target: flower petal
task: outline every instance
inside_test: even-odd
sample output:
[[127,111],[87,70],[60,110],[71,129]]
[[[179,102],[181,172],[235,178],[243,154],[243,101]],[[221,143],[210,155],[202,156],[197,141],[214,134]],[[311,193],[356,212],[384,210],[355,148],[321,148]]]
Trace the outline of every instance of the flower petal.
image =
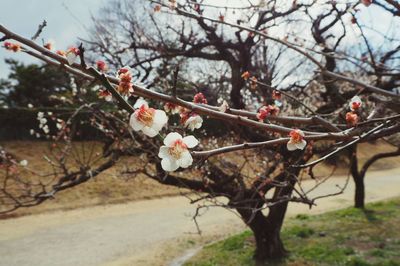
[[287,144],[287,148],[289,151],[293,151],[297,149],[297,146],[293,143],[289,141]]
[[199,142],[198,141],[194,136],[190,135],[191,136],[187,136],[183,138],[183,142],[187,145],[188,148],[192,148],[198,145]]
[[176,161],[172,159],[169,157],[170,158],[166,158],[162,159],[161,164],[161,165],[163,169],[163,170],[168,171],[174,171],[179,168],[179,167]]
[[177,159],[177,163],[180,167],[185,168],[189,167],[193,163],[193,159],[189,151],[186,151],[181,154],[181,157],[178,161]]
[[136,102],[133,107],[136,109],[140,108],[142,105],[145,105],[147,108],[148,106],[147,100],[146,102],[143,98],[139,98]]
[[361,103],[361,98],[360,97],[356,95],[357,96],[354,96],[351,100],[351,102],[354,102]]
[[307,143],[305,140],[303,140],[300,142],[295,144],[295,145],[298,149],[302,150],[306,147]]
[[169,151],[169,147],[165,146],[161,146],[159,150],[158,157],[162,158],[166,158],[170,157]]
[[144,128],[144,124],[143,124],[138,120],[137,119],[135,113],[131,114],[129,123],[130,125],[133,129],[133,130],[138,131],[143,129]]
[[193,131],[195,130],[193,129],[197,129],[201,128],[203,121],[202,117],[198,115],[196,115],[188,118],[184,126],[188,128]]
[[153,121],[154,126],[151,126],[157,130],[161,130],[168,121],[168,117],[164,111],[160,110],[155,110]]
[[175,132],[172,132],[168,134],[165,138],[163,143],[167,146],[171,146],[175,140],[182,139],[182,137],[179,133]]
[[152,138],[153,137],[155,137],[159,132],[160,131],[156,130],[153,128],[146,126],[144,128],[143,126],[142,132],[146,135]]
[[66,57],[67,60],[69,65],[72,65],[75,61],[77,57],[78,56],[74,54],[76,53],[71,52],[67,54]]

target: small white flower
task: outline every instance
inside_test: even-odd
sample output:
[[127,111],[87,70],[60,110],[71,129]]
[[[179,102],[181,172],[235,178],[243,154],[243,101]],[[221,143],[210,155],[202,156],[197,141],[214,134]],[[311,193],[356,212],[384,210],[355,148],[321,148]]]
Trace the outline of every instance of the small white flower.
[[39,121],[41,118],[43,118],[44,114],[43,112],[38,112],[37,117]]
[[195,115],[190,116],[186,121],[184,125],[187,129],[188,128],[193,131],[196,129],[197,129],[201,128],[203,121],[202,117],[199,115],[195,114]]
[[34,106],[33,105],[29,103],[27,106],[29,107],[27,108],[33,108]]
[[61,123],[56,123],[56,125],[57,129],[61,130],[63,126],[62,125]]
[[30,129],[30,135],[34,135],[35,133],[36,132],[32,129]]
[[229,109],[229,106],[226,100],[223,100],[223,101],[220,107],[219,106],[219,111],[222,112],[226,113],[225,112]]
[[158,156],[162,159],[161,164],[162,168],[166,171],[174,171],[180,167],[185,168],[189,167],[193,163],[193,159],[188,149],[188,148],[192,148],[198,145],[198,140],[193,136],[187,136],[183,138],[179,133],[173,132],[168,134],[164,140],[164,145],[166,146],[161,146],[159,152]]
[[53,112],[48,112],[46,113],[50,116],[53,115]]
[[45,124],[47,123],[47,119],[45,118],[41,118],[40,120],[40,124],[44,125]]
[[41,135],[38,133],[36,133],[36,138],[40,138]]
[[79,55],[79,49],[74,47],[73,47],[69,49],[68,49],[66,53],[66,58],[68,62],[69,65],[71,65],[75,62]]
[[351,100],[349,106],[352,111],[356,111],[357,110],[361,107],[362,103],[361,98],[358,96],[354,96]]
[[49,129],[47,125],[46,125],[45,126],[44,125],[42,129],[46,135],[47,134],[50,132]]
[[18,163],[22,166],[25,167],[28,165],[28,161],[26,160],[22,160]]
[[135,108],[139,108],[130,116],[130,126],[136,131],[142,131],[146,135],[150,137],[156,136],[159,132],[165,125],[168,121],[168,117],[164,111],[151,108],[149,108],[147,102],[142,99],[138,99],[134,106]]
[[301,130],[297,129],[290,131],[289,135],[290,137],[290,139],[287,144],[287,148],[290,152],[291,151],[298,149],[302,150],[306,147],[307,143],[304,139],[304,134]]

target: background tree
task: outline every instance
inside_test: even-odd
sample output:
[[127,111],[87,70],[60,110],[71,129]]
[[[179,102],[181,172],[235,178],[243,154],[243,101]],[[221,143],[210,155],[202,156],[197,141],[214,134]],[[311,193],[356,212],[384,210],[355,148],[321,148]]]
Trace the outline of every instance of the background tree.
[[35,64],[25,65],[14,60],[10,59],[6,61],[10,68],[10,73],[7,80],[0,80],[0,101],[5,105],[9,107],[27,107],[28,104],[38,107],[45,106],[50,107],[58,104],[54,100],[54,96],[59,96],[69,94],[71,93],[70,80],[69,74],[60,71],[56,67],[47,65],[40,66]]

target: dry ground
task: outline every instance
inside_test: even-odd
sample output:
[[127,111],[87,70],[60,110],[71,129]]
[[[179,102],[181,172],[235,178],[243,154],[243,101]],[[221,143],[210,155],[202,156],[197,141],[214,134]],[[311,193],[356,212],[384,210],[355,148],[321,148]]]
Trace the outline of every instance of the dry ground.
[[[20,209],[12,214],[16,216],[39,213],[57,210],[75,209],[75,208],[116,203],[175,195],[182,193],[188,193],[188,191],[168,186],[164,186],[143,176],[127,177],[121,174],[127,165],[134,165],[139,162],[132,157],[124,159],[114,167],[108,170],[84,184],[77,187],[58,194],[56,198],[34,208]],[[17,159],[25,159],[29,161],[29,167],[37,169],[45,170],[49,168],[49,164],[44,160],[42,155],[48,153],[50,142],[42,141],[14,141],[0,143],[8,151],[17,156]],[[360,163],[362,163],[373,154],[390,150],[394,150],[394,148],[384,143],[377,144],[363,144],[359,149],[360,159]],[[400,162],[399,158],[389,158],[377,162],[372,166],[371,170],[387,169],[400,167]],[[321,176],[329,175],[332,171],[333,167],[326,164],[321,164],[315,168],[314,172]],[[347,169],[338,167],[335,171],[335,175],[341,175],[346,174]],[[231,160],[240,160],[240,157],[231,154]],[[93,144],[92,142],[86,142],[83,144],[87,147]],[[98,150],[100,150],[100,146],[94,142]],[[76,144],[80,146],[82,143]]]
[[[7,265],[29,266],[33,265],[50,266],[132,266],[155,266],[178,265],[168,263],[191,249],[197,249],[199,245],[220,239],[245,229],[245,225],[234,213],[221,208],[211,208],[198,219],[202,232],[202,236],[196,235],[196,228],[191,218],[196,209],[185,197],[170,197],[164,198],[85,208],[26,216],[13,219],[0,220],[0,265]],[[400,178],[400,169],[385,170],[368,173],[366,183],[366,194],[368,202],[382,200],[392,197],[399,196]],[[316,214],[353,205],[354,185],[351,181],[343,194],[335,197],[324,198],[317,201],[317,205],[310,210],[307,205],[294,203],[289,205],[288,212],[288,217],[300,214]],[[311,197],[328,194],[339,191],[336,185],[342,185],[346,180],[342,177],[336,177],[329,180],[311,193]],[[308,180],[302,185],[306,189],[312,187],[314,180]]]

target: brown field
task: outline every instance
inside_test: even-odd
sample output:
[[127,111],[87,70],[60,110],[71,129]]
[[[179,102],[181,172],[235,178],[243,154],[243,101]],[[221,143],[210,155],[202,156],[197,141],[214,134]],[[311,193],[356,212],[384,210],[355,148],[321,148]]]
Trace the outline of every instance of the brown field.
[[[139,162],[133,156],[122,160],[114,167],[106,171],[85,183],[71,189],[59,193],[54,200],[50,200],[38,206],[31,208],[20,209],[12,214],[17,216],[58,210],[71,209],[98,205],[118,203],[130,201],[175,195],[189,192],[186,190],[162,185],[144,176],[139,175],[133,178],[122,175],[121,173],[128,164],[133,166]],[[40,141],[12,141],[0,143],[6,150],[16,156],[18,160],[25,159],[29,161],[29,167],[33,169],[38,169],[45,171],[49,168],[49,164],[44,160],[43,155],[48,153],[50,142]],[[373,154],[381,152],[395,150],[390,145],[381,142],[374,144],[362,144],[359,149],[360,164],[362,163]],[[400,167],[400,162],[399,158],[388,158],[377,162],[370,169],[375,170],[394,168]],[[331,174],[334,167],[325,163],[315,167],[314,172],[318,177],[323,177]],[[335,175],[341,175],[346,174],[348,170],[342,166],[335,169]],[[240,162],[241,158],[232,153],[229,160]],[[88,147],[88,141],[84,144]],[[343,161],[339,165],[347,163]],[[249,172],[255,172],[250,169]],[[100,146],[96,149],[100,150]]]

